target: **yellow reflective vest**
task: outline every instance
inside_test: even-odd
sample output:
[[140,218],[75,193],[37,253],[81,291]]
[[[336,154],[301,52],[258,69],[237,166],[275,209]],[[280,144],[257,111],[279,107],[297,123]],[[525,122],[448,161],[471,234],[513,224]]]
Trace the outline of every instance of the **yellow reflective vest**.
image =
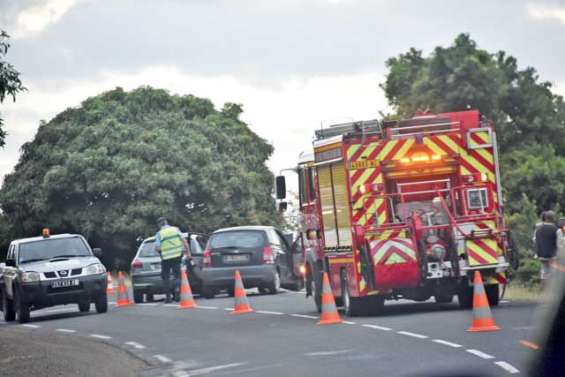
[[169,226],[161,229],[158,233],[160,239],[161,257],[162,260],[166,260],[181,257],[184,248],[182,236],[180,235],[180,231],[175,227]]

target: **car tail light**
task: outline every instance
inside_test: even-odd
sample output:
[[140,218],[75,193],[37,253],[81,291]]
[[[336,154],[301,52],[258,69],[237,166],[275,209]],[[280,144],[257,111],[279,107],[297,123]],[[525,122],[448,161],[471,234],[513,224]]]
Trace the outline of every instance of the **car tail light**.
[[132,263],[131,265],[133,269],[141,269],[143,267],[143,263],[139,260],[135,259]]
[[203,254],[203,267],[211,267],[212,264],[211,251],[210,249],[206,249]]
[[265,246],[263,250],[263,263],[266,264],[274,264],[274,262],[275,262],[272,248],[269,246]]

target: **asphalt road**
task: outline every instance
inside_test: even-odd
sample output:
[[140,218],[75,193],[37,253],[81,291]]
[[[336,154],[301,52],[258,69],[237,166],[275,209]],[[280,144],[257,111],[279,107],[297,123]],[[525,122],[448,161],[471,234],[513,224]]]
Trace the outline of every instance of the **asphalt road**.
[[[471,312],[458,309],[456,304],[438,305],[434,303],[387,302],[385,313],[376,317],[345,318],[345,325],[317,326],[317,315],[311,300],[306,300],[303,293],[286,292],[276,295],[259,295],[248,291],[250,303],[257,312],[238,316],[229,314],[234,298],[220,296],[211,300],[196,298],[200,308],[180,311],[175,304],[169,305],[159,302],[112,309],[104,315],[78,313],[76,306],[56,307],[32,313],[31,325],[0,325],[0,340],[7,331],[29,332],[37,337],[59,335],[53,342],[59,344],[63,338],[79,338],[111,345],[129,352],[120,354],[126,364],[135,366],[131,369],[143,376],[290,376],[437,376],[470,371],[486,376],[507,376],[525,371],[526,363],[532,351],[522,346],[519,341],[531,339],[536,309],[534,305],[504,302],[493,311],[497,324],[502,327],[502,331],[490,333],[469,333],[465,331],[471,323]],[[117,370],[113,375],[125,375]],[[96,350],[87,350],[94,356]],[[137,364],[142,359],[146,365]]]

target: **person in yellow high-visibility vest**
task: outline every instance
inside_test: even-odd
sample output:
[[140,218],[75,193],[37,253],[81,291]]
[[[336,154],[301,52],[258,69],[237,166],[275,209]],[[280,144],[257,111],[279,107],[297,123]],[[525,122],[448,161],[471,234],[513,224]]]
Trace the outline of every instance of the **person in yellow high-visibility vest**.
[[[190,254],[188,244],[180,231],[177,227],[170,226],[166,218],[162,217],[156,220],[160,228],[155,237],[155,248],[161,257],[161,275],[166,295],[165,303],[172,302],[171,295],[172,293],[178,302],[179,296],[180,285],[181,265],[183,252],[189,260]],[[170,279],[171,271],[175,280],[174,287],[171,288]]]

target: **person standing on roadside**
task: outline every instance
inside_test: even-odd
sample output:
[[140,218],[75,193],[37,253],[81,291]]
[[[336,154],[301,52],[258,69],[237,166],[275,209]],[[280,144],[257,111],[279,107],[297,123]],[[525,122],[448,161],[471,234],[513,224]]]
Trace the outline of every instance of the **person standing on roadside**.
[[557,259],[559,263],[565,265],[565,218],[561,218],[558,223],[558,228],[559,228],[556,234],[556,238],[557,238],[556,242],[557,250]]
[[542,264],[541,273],[541,280],[543,281],[549,278],[551,270],[551,265],[555,258],[557,250],[557,233],[558,229],[555,223],[555,215],[553,211],[545,211],[542,215],[542,224],[538,226],[535,232],[536,255]]
[[[166,218],[162,217],[157,220],[157,223],[160,228],[155,237],[155,248],[161,257],[161,276],[166,294],[165,302],[168,303],[172,302],[171,297],[171,292],[174,296],[175,300],[178,300],[180,286],[181,264],[183,252],[190,259],[188,244],[180,231],[177,227],[170,226]],[[170,277],[171,272],[174,275],[175,285],[171,288]]]

